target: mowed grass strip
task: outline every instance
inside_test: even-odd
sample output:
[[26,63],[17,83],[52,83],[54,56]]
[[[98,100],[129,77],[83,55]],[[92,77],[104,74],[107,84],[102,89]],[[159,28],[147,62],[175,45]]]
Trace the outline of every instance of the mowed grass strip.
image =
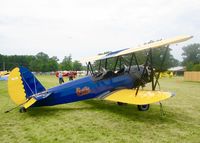
[[[162,102],[165,115],[163,116],[160,115],[160,108],[159,104],[152,104],[149,111],[143,112],[138,111],[135,105],[118,106],[112,102],[96,100],[97,99],[49,107],[32,108],[26,113],[19,113],[18,109],[6,114],[3,112],[16,105],[10,100],[7,91],[7,82],[3,81],[0,81],[0,142],[3,143],[31,143],[46,142],[50,143],[71,142],[100,142],[98,143],[107,142],[117,143],[126,142],[154,142],[175,142],[200,142],[200,83],[196,82],[184,82],[182,77],[177,77],[175,78],[164,78],[160,80],[161,88],[163,90],[172,91],[176,92],[176,96],[168,100]],[[38,78],[44,86],[48,88],[59,84],[56,76],[43,76],[39,75]]]

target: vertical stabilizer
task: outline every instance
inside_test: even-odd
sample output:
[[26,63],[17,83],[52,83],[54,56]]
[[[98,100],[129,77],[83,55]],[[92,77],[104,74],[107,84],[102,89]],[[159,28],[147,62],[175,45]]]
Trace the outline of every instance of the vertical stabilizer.
[[41,92],[46,90],[44,87],[37,79],[27,68],[21,67],[15,67],[11,72],[8,79],[8,91],[11,98],[17,105],[19,105],[27,101],[28,98],[33,95]]

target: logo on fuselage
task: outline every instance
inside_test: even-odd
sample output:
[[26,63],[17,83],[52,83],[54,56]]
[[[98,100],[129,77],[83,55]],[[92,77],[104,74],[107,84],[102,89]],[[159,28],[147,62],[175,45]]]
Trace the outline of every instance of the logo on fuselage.
[[91,91],[92,90],[88,87],[83,87],[82,89],[80,88],[76,88],[76,94],[79,96],[83,96],[89,94]]

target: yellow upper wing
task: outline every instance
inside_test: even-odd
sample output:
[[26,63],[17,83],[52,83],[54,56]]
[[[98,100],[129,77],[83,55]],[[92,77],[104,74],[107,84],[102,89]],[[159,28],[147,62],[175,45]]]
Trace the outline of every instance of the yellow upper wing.
[[100,59],[105,56],[107,55],[105,54],[101,54],[103,55],[98,55],[85,58],[79,61],[84,62],[92,62]]
[[146,44],[133,48],[128,49],[117,54],[116,56],[126,55],[127,54],[140,51],[151,48],[157,48],[168,45],[178,43],[183,42],[192,38],[194,36],[176,36],[178,37],[168,38],[170,39],[165,39],[158,41],[153,42],[148,44]]
[[[87,62],[91,61],[90,62],[103,59],[114,57],[121,56],[132,53],[148,49],[153,48],[157,48],[168,45],[178,43],[183,42],[192,38],[194,36],[190,36],[186,35],[187,36],[178,36],[171,38],[165,39],[158,41],[153,42],[148,44],[144,44],[133,48],[131,48],[124,50],[121,51],[116,53],[117,54],[112,54],[112,56],[109,55],[109,53],[107,54],[94,56],[82,59],[82,60],[79,61],[83,62]],[[115,53],[114,51],[113,53]]]
[[135,95],[136,91],[137,90],[129,89],[123,89],[111,93],[104,97],[103,98],[103,99],[118,102],[128,103],[131,104],[142,105],[149,104],[161,101],[162,100],[164,100],[173,96],[175,94],[173,94],[169,92],[157,91],[139,90],[137,95]]

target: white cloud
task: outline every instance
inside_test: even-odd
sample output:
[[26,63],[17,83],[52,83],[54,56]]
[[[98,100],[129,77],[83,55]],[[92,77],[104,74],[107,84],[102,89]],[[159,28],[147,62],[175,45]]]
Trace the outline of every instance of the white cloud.
[[76,59],[87,56],[96,54],[103,51],[117,50],[123,48],[132,47],[147,41],[170,37],[178,35],[187,34],[196,36],[192,40],[180,45],[178,49],[177,47],[173,52],[176,58],[181,58],[181,51],[180,47],[185,44],[195,42],[199,42],[200,33],[198,31],[200,23],[199,16],[200,18],[200,1],[196,0],[183,0],[179,1],[169,0],[157,0],[151,1],[145,0],[141,1],[127,0],[95,0],[88,0],[84,1],[78,0],[67,0],[69,1],[61,0],[31,0],[0,0],[0,53],[5,54],[35,54],[41,51],[47,53],[51,56],[57,56],[61,59],[66,55],[70,54]]

